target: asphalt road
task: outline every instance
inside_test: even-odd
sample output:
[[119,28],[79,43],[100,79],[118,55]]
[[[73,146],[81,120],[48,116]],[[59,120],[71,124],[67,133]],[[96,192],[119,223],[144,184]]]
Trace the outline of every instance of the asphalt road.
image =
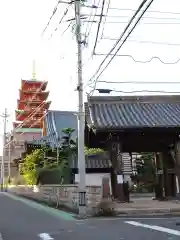
[[180,240],[180,218],[176,217],[168,218],[129,218],[117,219],[113,218],[95,219],[90,219],[82,221],[77,220],[71,215],[39,205],[30,201],[15,197],[11,195],[0,193],[0,240],[42,240],[40,239],[48,240],[75,240],[73,239],[82,240],[86,239],[88,240],[93,239],[112,240],[143,240],[145,239],[150,240],[155,239],[162,240],[167,239]]

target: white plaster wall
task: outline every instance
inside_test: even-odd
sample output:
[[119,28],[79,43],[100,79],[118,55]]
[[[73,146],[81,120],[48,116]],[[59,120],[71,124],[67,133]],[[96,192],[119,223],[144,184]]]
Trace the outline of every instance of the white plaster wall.
[[[43,136],[42,135],[41,133],[23,133],[25,134],[18,133],[14,133],[14,142],[17,141],[29,141],[39,139]],[[25,151],[25,149],[24,145],[21,145],[21,147],[18,143],[16,146],[17,147],[14,147],[11,154],[11,158],[12,160],[21,156],[21,153]]]
[[[104,176],[109,178],[110,188],[111,190],[111,182],[110,173],[92,173],[90,174],[86,174],[86,185],[89,186],[101,186],[102,182],[102,179]],[[78,183],[79,181],[79,174],[75,174],[75,183]]]
[[37,139],[39,139],[43,136],[42,135],[41,133],[22,133],[24,134],[18,133],[14,133],[14,139],[17,140],[22,140],[29,141],[35,139],[33,140]]

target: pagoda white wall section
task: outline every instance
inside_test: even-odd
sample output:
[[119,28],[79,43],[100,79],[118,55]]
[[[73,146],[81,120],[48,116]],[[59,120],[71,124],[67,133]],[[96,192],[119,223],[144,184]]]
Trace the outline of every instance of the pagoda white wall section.
[[12,160],[17,158],[21,157],[21,154],[25,151],[25,147],[24,143],[25,141],[29,141],[39,139],[43,136],[42,135],[41,133],[26,132],[22,134],[20,133],[15,133],[13,134],[14,138],[12,146],[11,158]]

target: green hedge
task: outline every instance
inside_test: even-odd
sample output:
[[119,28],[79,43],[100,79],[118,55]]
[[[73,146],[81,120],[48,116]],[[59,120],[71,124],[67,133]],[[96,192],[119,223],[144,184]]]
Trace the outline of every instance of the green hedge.
[[[61,184],[61,183],[65,184],[69,184],[70,182],[70,170],[68,167],[63,169],[59,168],[49,169],[48,168],[43,169],[39,169],[37,179],[37,184]],[[62,180],[63,178],[63,182]]]

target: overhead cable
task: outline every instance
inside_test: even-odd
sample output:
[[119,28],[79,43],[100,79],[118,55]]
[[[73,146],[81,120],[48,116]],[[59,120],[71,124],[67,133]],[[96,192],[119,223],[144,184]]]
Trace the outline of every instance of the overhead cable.
[[93,49],[93,55],[95,52],[97,43],[99,35],[100,28],[102,20],[104,10],[105,0],[103,0],[101,8],[101,12],[99,17],[98,28],[97,26],[97,31],[95,39],[95,41]]
[[[138,9],[130,20],[128,24],[118,40],[117,41],[114,46],[109,52],[99,66],[99,67],[96,72],[90,80],[90,81],[94,78],[96,77],[95,82],[94,89],[96,88],[96,84],[98,80],[101,75],[106,69],[112,61],[116,55],[122,47],[126,41],[137,25],[149,7],[150,7],[154,0],[149,1],[145,8],[138,18],[133,26],[116,51],[109,61],[105,66],[100,73],[98,72],[102,69],[101,68],[106,60],[112,53],[113,51],[119,43],[124,36],[126,32],[135,18],[141,10],[143,7],[147,2],[147,0],[141,3]],[[98,75],[98,76],[95,75],[99,74]]]
[[55,33],[58,29],[58,28],[67,14],[69,10],[69,5],[65,10],[58,24],[58,25],[51,34],[49,39],[52,38],[54,31]]
[[174,81],[155,81],[157,82],[153,81],[109,81],[101,80],[99,81],[98,82],[98,83],[102,83],[113,84],[154,84],[152,85],[157,84],[180,84],[180,82]]
[[[179,25],[180,23],[180,19],[179,22],[143,22],[144,25]],[[127,24],[127,21],[102,21],[102,23],[111,24]],[[99,21],[97,20],[92,21],[86,20],[85,16],[84,18],[85,18],[84,22],[88,22],[99,23]]]
[[[97,4],[97,7],[91,8],[91,12],[89,20],[93,19],[92,20],[90,24],[88,23],[86,29],[84,36],[85,34],[85,40],[87,43],[87,40],[91,32],[92,26],[93,26],[93,22],[95,19],[99,4],[100,4],[100,0],[99,0]],[[95,1],[97,0],[94,0],[94,5],[92,6],[95,6]],[[95,9],[95,13],[94,11]],[[90,28],[89,26],[90,25]]]
[[58,8],[58,6],[60,3],[60,1],[58,1],[52,13],[52,14],[49,19],[47,24],[42,32],[41,36],[43,36],[49,25],[52,19],[56,13]]
[[[137,43],[150,44],[164,45],[173,46],[180,46],[180,43],[176,43],[164,42],[158,42],[154,41],[144,40],[131,39],[131,36],[129,40],[128,38],[128,42],[133,42]],[[113,41],[118,40],[117,38],[113,38],[106,36],[102,36],[102,38],[100,39],[104,40],[108,40]]]
[[[124,91],[112,89],[106,89],[110,92],[114,92],[128,94],[134,93],[132,94],[137,93],[155,93],[170,94],[180,94],[180,92],[163,91],[161,90],[157,91],[159,90],[140,90],[128,91]],[[91,90],[94,92],[95,90],[99,91],[101,89],[97,89],[93,90],[95,89]]]
[[105,62],[106,60],[107,58],[108,60],[109,55],[112,54],[113,51],[119,43],[124,36],[130,26],[140,11],[147,1],[148,0],[143,0],[143,1],[140,5],[135,13],[130,20],[126,26],[124,30],[121,34],[119,38],[111,49],[101,63],[98,68],[89,81],[90,82],[91,82],[101,69],[101,68]]
[[[178,60],[172,62],[171,60],[171,62],[167,62],[161,59],[160,57],[156,56],[151,57],[149,60],[146,60],[142,61],[144,60],[139,60],[135,59],[132,55],[126,54],[116,54],[116,57],[126,57],[131,58],[134,62],[139,63],[149,63],[153,61],[153,60],[157,60],[161,62],[162,64],[171,65],[178,64],[180,61],[180,59],[176,59]],[[106,54],[102,53],[96,53],[97,56],[106,56]],[[115,54],[111,54],[112,58],[114,55]],[[100,76],[102,74],[101,72]]]
[[[172,17],[160,17],[148,16],[144,16],[143,19],[148,19],[163,20],[180,20],[180,18]],[[104,16],[102,17],[111,18],[129,18],[129,16],[127,15],[122,16],[121,14],[121,16],[111,15],[106,15],[108,16]],[[97,17],[100,15],[96,15]]]
[[106,11],[104,18],[104,22],[102,23],[102,27],[101,40],[104,33],[105,25],[105,24],[107,20],[107,18],[110,6],[110,0],[108,0],[108,3]]
[[63,36],[70,27],[71,27],[72,23],[72,22],[68,24],[68,25],[62,33],[61,36]]
[[[167,14],[180,15],[180,12],[165,11],[153,10],[148,10],[147,13],[154,13]],[[122,11],[127,11],[136,12],[136,9],[126,8],[111,7],[110,6],[109,10]]]
[[[88,34],[87,34],[88,32],[89,23],[87,24],[86,29],[84,35],[85,35],[85,38],[88,38]],[[91,20],[92,17],[93,16],[93,11],[95,10],[92,7],[91,12],[89,16],[89,20]],[[92,26],[94,24],[91,22],[91,25],[90,26]],[[96,11],[97,11],[97,8],[96,8]],[[93,20],[94,20],[94,17],[93,17]],[[95,14],[94,14],[95,15]],[[87,37],[86,36],[87,36]]]

